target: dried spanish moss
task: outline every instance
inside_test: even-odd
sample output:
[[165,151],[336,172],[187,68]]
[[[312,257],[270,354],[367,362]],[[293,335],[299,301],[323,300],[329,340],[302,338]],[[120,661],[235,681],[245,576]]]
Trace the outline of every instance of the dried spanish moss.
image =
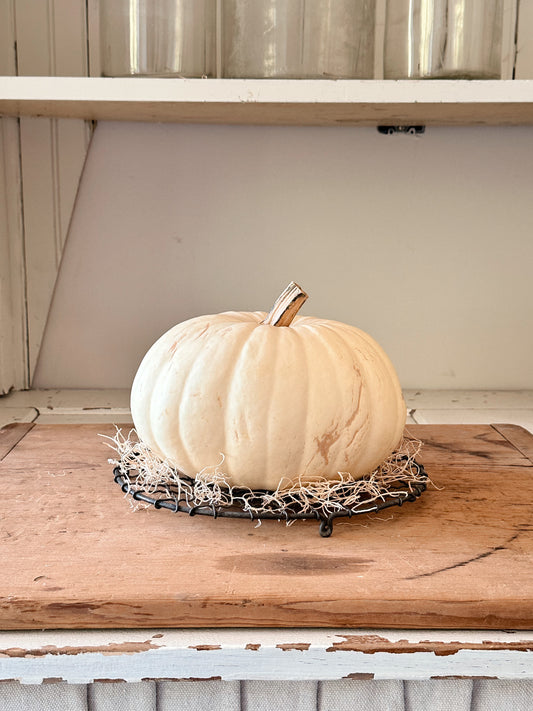
[[168,463],[154,454],[147,445],[140,441],[133,429],[125,435],[118,428],[114,437],[106,437],[109,446],[118,453],[118,458],[109,460],[121,473],[133,490],[141,490],[150,495],[165,495],[165,487],[172,486],[172,492],[166,489],[167,495],[192,507],[230,508],[237,507],[259,519],[266,514],[275,514],[287,519],[295,513],[327,517],[348,509],[354,512],[362,512],[386,498],[403,497],[410,493],[415,485],[428,481],[426,475],[414,464],[422,443],[415,439],[404,438],[397,450],[372,473],[362,478],[355,478],[347,472],[339,472],[337,480],[323,478],[312,482],[282,480],[275,491],[255,491],[245,488],[229,486],[224,474],[224,454],[219,462],[198,472],[194,479],[181,474]]

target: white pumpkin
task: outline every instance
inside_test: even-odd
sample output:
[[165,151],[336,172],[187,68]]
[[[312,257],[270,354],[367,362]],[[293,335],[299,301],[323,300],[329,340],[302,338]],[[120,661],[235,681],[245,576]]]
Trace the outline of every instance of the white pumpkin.
[[133,382],[130,407],[138,435],[155,453],[192,478],[202,469],[217,465],[224,456],[221,468],[230,484],[258,489],[275,489],[282,479],[309,481],[321,477],[336,479],[341,471],[360,477],[370,472],[392,453],[401,439],[407,413],[396,373],[384,351],[367,333],[341,322],[294,315],[308,296],[294,283],[286,289],[268,316],[262,312],[229,312],[193,318],[177,325],[164,334],[145,355]]

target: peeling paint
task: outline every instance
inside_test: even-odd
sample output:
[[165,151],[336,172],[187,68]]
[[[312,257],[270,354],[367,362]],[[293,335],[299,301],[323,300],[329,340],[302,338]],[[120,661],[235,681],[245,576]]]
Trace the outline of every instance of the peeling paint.
[[112,655],[134,654],[147,651],[151,649],[160,649],[159,645],[154,644],[149,640],[142,642],[126,642],[95,646],[82,646],[78,647],[68,646],[59,648],[54,645],[47,645],[39,648],[31,649],[25,649],[18,647],[12,647],[0,651],[0,657],[19,658],[26,658],[45,657],[49,655],[56,656],[68,656],[91,653],[100,653]]
[[300,651],[306,651],[311,647],[310,643],[287,643],[283,644],[277,644],[275,647],[284,651],[291,651],[295,650]]
[[468,679],[474,679],[478,680],[481,679],[494,680],[500,678],[496,676],[480,676],[476,675],[475,677],[462,675],[436,675],[429,678],[432,680],[445,680]]
[[[218,630],[201,636],[193,631],[152,629],[143,631],[75,632],[22,634],[2,633],[0,650],[8,651],[0,660],[0,677],[38,685],[44,679],[62,679],[67,683],[101,683],[168,680],[211,681],[256,679],[259,668],[262,679],[340,680],[377,679],[479,678],[484,677],[533,679],[533,654],[521,653],[533,649],[533,632],[515,633],[491,632],[431,631],[412,632],[407,630],[274,630]],[[163,634],[163,638],[153,639],[154,634]]]
[[384,637],[377,635],[346,635],[343,641],[337,642],[327,648],[325,652],[350,651],[358,651],[368,654],[382,653],[399,654],[406,654],[423,652],[432,653],[438,656],[446,656],[453,655],[462,650],[520,651],[529,652],[533,651],[533,643],[529,641],[496,642],[492,641],[484,641],[480,643],[460,642],[442,642],[426,640],[415,642],[410,642],[405,639],[391,641]]
[[194,649],[198,651],[205,651],[220,650],[222,649],[221,645],[210,645],[206,644],[204,645],[197,645],[191,646],[191,645],[187,648],[192,649]]
[[142,681],[162,682],[169,681],[175,682],[179,681],[192,682],[215,681],[222,681],[222,676],[212,676],[210,677],[189,677],[185,678],[167,677],[144,677],[140,680]]

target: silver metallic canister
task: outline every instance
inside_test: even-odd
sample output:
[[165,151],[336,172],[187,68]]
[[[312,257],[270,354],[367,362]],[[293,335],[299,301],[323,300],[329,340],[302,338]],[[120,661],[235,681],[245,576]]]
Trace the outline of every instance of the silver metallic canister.
[[375,0],[222,0],[222,72],[224,77],[275,78],[369,78],[373,76],[374,54]]
[[132,75],[155,76],[178,76],[191,77],[214,76],[216,69],[215,37],[216,15],[216,0],[100,0],[99,4],[102,74],[106,76],[125,76]]
[[385,34],[384,76],[391,79],[418,78],[490,79],[501,78],[503,9],[503,0],[387,0],[387,8]]

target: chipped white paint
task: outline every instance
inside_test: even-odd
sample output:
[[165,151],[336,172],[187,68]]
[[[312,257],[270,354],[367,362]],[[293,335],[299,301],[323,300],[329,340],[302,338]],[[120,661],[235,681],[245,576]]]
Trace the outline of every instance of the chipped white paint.
[[[520,425],[533,432],[533,391],[478,391],[406,390],[403,395],[408,406],[406,424],[489,424],[501,422]],[[42,424],[77,424],[104,423],[133,424],[129,404],[129,389],[112,390],[36,390],[12,392],[0,399],[0,426],[13,422],[23,422],[37,421]]]
[[403,394],[409,409],[440,410],[450,410],[475,409],[479,410],[490,409],[510,409],[514,410],[533,409],[533,390],[436,390],[424,389],[420,390],[406,389]]
[[37,418],[39,413],[35,408],[31,407],[7,408],[0,408],[0,428],[11,423],[23,423],[34,422]]
[[[402,630],[274,630],[156,630],[20,632],[0,632],[0,679],[16,679],[29,684],[39,683],[48,678],[61,678],[71,683],[89,683],[96,679],[113,679],[134,682],[146,679],[203,679],[219,677],[223,680],[334,680],[372,674],[374,679],[407,679],[420,680],[446,676],[479,677],[493,676],[502,679],[533,679],[533,653],[511,649],[514,644],[525,644],[533,649],[533,632],[417,632]],[[334,646],[353,635],[374,636],[393,642],[408,641],[412,646],[423,642],[425,650],[434,643],[437,652],[374,652],[334,650]],[[439,653],[439,644],[483,645],[489,642],[509,645],[510,649],[460,649],[452,653]],[[297,644],[304,649],[286,649]],[[136,644],[143,651],[135,651]]]
[[533,390],[510,391],[410,390],[405,390],[404,396],[412,422],[419,424],[485,424],[504,423],[520,425],[533,433]]
[[533,433],[533,409],[492,409],[488,408],[483,410],[475,409],[439,409],[431,410],[417,409],[412,416],[414,420],[417,424],[484,424],[503,423],[521,425]]
[[41,412],[46,409],[55,410],[94,408],[102,409],[115,408],[129,408],[129,389],[117,389],[93,390],[89,389],[79,390],[75,389],[67,390],[60,390],[48,389],[46,390],[33,390],[13,392],[4,397],[0,398],[0,407],[26,407],[31,406],[36,408]]
[[[82,424],[101,423],[132,424],[131,412],[129,406],[129,390],[32,390],[26,391],[12,392],[0,399],[0,426],[13,422],[28,421],[36,421],[42,424]],[[25,417],[30,417],[30,411],[33,415],[31,419],[20,419],[23,412]]]
[[130,408],[98,408],[55,408],[52,410],[41,410],[36,421],[40,424],[94,424],[101,423],[124,424],[133,424]]

